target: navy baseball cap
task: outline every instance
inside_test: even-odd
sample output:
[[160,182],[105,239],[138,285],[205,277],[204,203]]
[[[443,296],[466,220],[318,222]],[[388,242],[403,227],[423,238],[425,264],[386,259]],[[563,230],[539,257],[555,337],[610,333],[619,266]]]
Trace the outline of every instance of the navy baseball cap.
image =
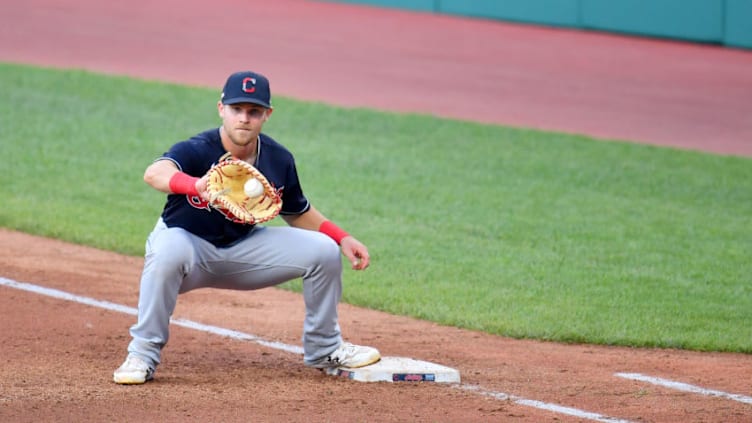
[[234,73],[227,78],[221,97],[221,102],[228,105],[240,103],[251,103],[260,105],[266,108],[271,108],[271,98],[269,81],[265,76],[251,71],[243,71]]

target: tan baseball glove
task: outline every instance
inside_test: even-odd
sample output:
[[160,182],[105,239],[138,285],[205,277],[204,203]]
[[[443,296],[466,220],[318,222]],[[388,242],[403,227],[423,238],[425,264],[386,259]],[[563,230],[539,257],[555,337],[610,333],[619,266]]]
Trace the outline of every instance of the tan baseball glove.
[[279,214],[282,204],[280,196],[264,175],[253,166],[244,161],[235,159],[220,162],[208,171],[207,191],[210,195],[210,202],[211,206],[224,212],[229,218],[238,223],[256,224],[271,220]]

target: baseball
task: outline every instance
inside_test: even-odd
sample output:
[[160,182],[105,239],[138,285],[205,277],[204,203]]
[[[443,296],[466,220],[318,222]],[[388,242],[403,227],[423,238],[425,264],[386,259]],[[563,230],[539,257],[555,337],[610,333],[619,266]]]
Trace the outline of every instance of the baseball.
[[263,185],[256,179],[249,179],[244,186],[244,191],[247,196],[251,198],[257,197],[263,194],[264,190]]

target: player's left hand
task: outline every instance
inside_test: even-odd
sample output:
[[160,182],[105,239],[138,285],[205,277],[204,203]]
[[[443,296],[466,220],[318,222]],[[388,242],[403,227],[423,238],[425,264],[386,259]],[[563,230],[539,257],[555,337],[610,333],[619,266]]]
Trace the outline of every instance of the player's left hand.
[[212,198],[210,194],[207,190],[208,178],[209,180],[208,174],[205,174],[196,184],[196,188],[199,193],[199,194],[203,200],[208,201]]
[[342,253],[346,256],[351,263],[354,270],[364,270],[369,266],[370,258],[366,246],[352,236],[347,236],[342,239],[340,245]]

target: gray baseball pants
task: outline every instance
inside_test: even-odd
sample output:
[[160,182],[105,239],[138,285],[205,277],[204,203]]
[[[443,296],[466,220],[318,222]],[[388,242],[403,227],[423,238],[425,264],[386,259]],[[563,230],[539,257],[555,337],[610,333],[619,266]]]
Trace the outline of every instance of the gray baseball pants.
[[140,357],[155,368],[160,362],[161,351],[169,339],[169,321],[175,308],[178,295],[195,289],[208,287],[221,289],[252,290],[273,286],[301,277],[303,281],[303,296],[306,309],[302,337],[305,364],[313,364],[331,354],[342,341],[338,320],[337,309],[342,290],[342,262],[340,250],[334,241],[322,233],[289,227],[256,227],[249,236],[228,248],[220,248],[180,228],[168,228],[160,218],[146,241],[144,266],[140,283],[137,323],[130,328],[132,338],[127,351]]

